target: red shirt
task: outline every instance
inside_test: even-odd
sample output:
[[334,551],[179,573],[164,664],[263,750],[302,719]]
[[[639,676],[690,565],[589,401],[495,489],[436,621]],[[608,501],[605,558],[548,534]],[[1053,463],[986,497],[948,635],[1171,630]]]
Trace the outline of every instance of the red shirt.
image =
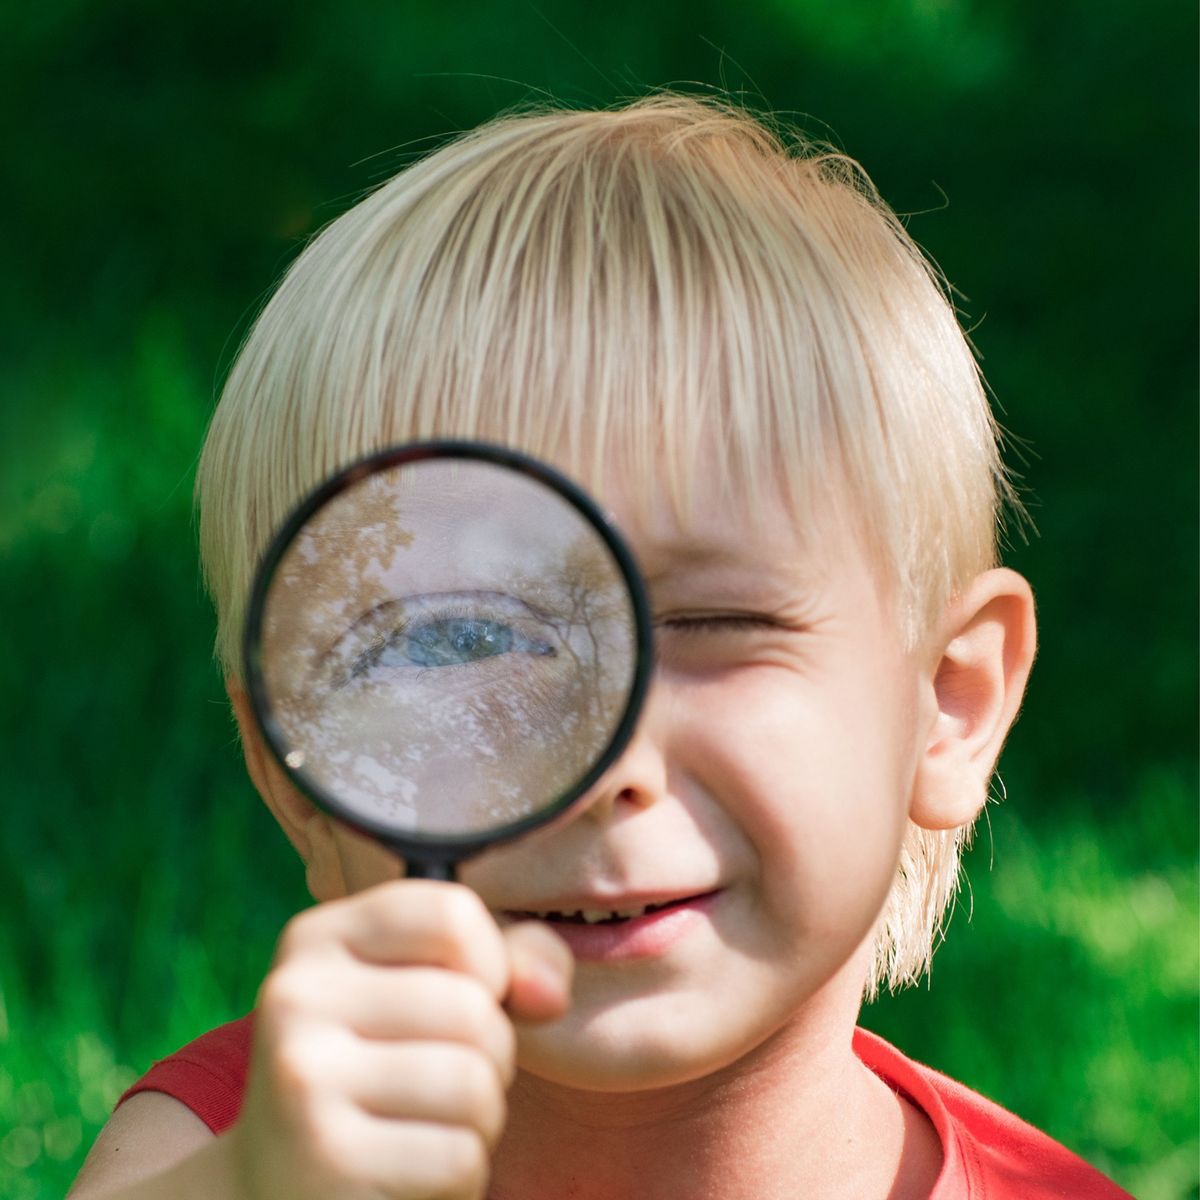
[[[927,1115],[941,1140],[944,1164],[928,1200],[1132,1200],[1129,1194],[1058,1143],[994,1103],[931,1068],[912,1061],[875,1034],[858,1027],[853,1036],[853,1050],[862,1062],[896,1091],[903,1094]],[[173,1055],[156,1063],[117,1103],[140,1091],[162,1091],[186,1104],[216,1135],[234,1123],[240,1108],[250,1056],[252,1019],[249,1015],[203,1035]]]

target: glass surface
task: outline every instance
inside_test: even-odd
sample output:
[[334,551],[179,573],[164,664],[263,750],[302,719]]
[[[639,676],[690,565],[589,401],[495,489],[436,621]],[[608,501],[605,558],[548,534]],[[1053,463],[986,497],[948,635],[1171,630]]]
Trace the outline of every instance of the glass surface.
[[269,581],[262,618],[262,679],[283,758],[354,816],[385,825],[399,835],[462,836],[502,829],[547,809],[578,783],[604,753],[625,712],[634,685],[637,651],[635,610],[623,575],[603,537],[588,517],[552,487],[524,473],[483,460],[430,458],[404,463],[364,477],[314,512],[288,546]]

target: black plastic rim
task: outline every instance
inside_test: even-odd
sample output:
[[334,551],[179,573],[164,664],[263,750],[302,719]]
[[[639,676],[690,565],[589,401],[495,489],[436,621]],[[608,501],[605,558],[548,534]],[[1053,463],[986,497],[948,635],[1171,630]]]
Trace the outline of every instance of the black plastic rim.
[[[552,820],[588,791],[623,752],[633,735],[649,683],[653,662],[652,619],[644,583],[630,550],[610,519],[581,487],[549,465],[523,453],[500,445],[464,440],[441,440],[395,446],[360,459],[324,481],[295,508],[274,535],[256,571],[243,632],[243,657],[246,689],[269,750],[291,781],[310,799],[343,822],[376,838],[407,860],[430,866],[452,865]],[[380,471],[432,458],[475,460],[500,465],[533,478],[555,490],[589,521],[600,535],[621,572],[632,603],[635,623],[636,649],[633,678],[626,708],[605,750],[576,784],[536,813],[488,833],[436,837],[403,834],[352,811],[302,770],[289,766],[285,759],[288,749],[269,702],[262,670],[262,625],[269,586],[278,565],[297,534],[314,513],[351,486]]]

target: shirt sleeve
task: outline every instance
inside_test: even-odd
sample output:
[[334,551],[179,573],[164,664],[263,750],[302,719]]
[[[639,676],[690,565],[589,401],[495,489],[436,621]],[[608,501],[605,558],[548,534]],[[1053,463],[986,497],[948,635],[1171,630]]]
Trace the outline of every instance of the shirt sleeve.
[[142,1092],[159,1092],[176,1098],[198,1116],[215,1135],[234,1125],[240,1111],[244,1095],[252,1038],[252,1018],[247,1016],[208,1032],[168,1057],[158,1061],[119,1098],[117,1106],[132,1096]]

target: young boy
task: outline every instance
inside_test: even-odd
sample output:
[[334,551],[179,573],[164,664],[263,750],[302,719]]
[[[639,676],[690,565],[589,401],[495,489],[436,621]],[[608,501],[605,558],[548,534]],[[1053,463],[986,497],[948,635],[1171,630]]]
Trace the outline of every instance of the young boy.
[[[72,1200],[175,1198],[736,1198],[1115,1197],[1125,1193],[1048,1137],[854,1025],[862,999],[922,975],[1034,655],[1034,604],[1026,581],[994,563],[998,512],[1010,495],[973,357],[934,275],[853,162],[782,141],[736,108],[665,94],[609,112],[542,112],[498,119],[413,165],[327,228],[298,259],[254,327],[231,375],[206,443],[199,476],[202,555],[219,616],[218,648],[253,782],[304,860],[316,906],[289,923],[252,1016],[214,1031],[156,1066],[120,1103],[80,1174]],[[660,656],[647,705],[628,750],[573,810],[546,827],[464,864],[459,885],[405,879],[397,858],[298,795],[266,750],[242,689],[239,639],[254,563],[289,508],[328,473],[374,448],[429,437],[469,437],[516,446],[556,464],[595,493],[630,541],[651,589]]]

